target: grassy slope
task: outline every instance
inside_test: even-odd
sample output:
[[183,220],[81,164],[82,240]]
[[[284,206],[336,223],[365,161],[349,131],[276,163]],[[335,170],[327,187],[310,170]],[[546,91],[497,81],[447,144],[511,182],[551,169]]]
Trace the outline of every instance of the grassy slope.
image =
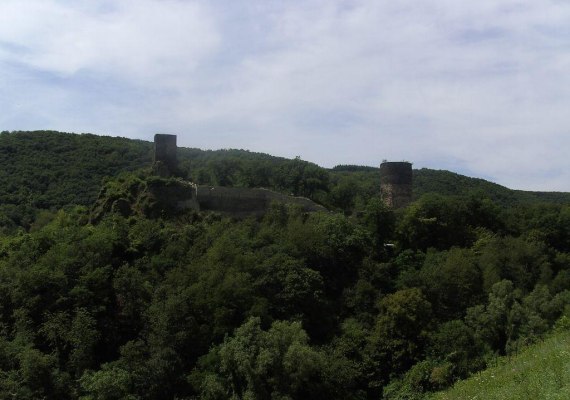
[[496,366],[476,374],[468,380],[458,382],[451,390],[435,394],[431,399],[436,400],[473,400],[478,399],[485,400],[562,399],[570,399],[570,332],[558,333],[544,341],[525,350],[518,355],[508,359],[501,359]]

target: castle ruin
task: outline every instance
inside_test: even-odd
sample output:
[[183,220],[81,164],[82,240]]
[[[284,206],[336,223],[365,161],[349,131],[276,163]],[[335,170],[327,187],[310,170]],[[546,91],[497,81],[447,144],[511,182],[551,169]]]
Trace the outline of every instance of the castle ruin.
[[387,206],[396,209],[405,207],[412,201],[412,164],[408,162],[383,162],[380,166],[381,190],[381,195],[382,199]]
[[[188,202],[188,208],[221,212],[237,216],[258,215],[263,215],[273,202],[295,204],[299,205],[304,211],[327,211],[323,207],[306,198],[287,196],[267,189],[257,188],[245,188],[198,186],[190,182],[184,182],[193,186],[192,195],[187,200],[185,194],[183,199],[177,199],[181,207]],[[388,207],[396,209],[406,207],[412,201],[412,164],[408,162],[384,162],[380,165],[381,193],[381,198]],[[153,170],[155,174],[161,177],[180,176],[177,164],[177,152],[176,135],[164,134],[156,134],[154,138],[155,144]]]
[[153,166],[155,173],[162,177],[167,177],[176,175],[177,171],[177,136],[170,134],[155,134],[154,139],[155,147],[154,149]]
[[[190,182],[180,180],[180,184],[176,187],[169,187],[169,191],[166,197],[171,198],[175,201],[179,209],[193,209],[197,211],[204,210],[226,213],[236,217],[261,216],[269,209],[272,203],[295,204],[306,212],[327,211],[324,207],[306,198],[289,196],[271,190],[260,188],[240,188],[215,186],[199,186]],[[156,134],[154,138],[155,142],[153,172],[157,175],[164,178],[180,175],[177,164],[177,152],[176,135]],[[163,187],[160,192],[167,190]]]

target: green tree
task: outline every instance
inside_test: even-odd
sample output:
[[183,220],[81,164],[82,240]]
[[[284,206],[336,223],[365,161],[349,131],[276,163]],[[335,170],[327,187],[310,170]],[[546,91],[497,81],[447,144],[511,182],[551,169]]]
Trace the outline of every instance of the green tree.
[[443,321],[461,318],[468,307],[481,303],[484,299],[481,270],[473,253],[469,250],[454,248],[445,253],[428,252],[425,262],[416,277],[420,286],[433,306],[434,314],[439,320]]
[[298,322],[275,321],[267,331],[262,330],[259,318],[252,318],[235,331],[234,335],[225,339],[221,345],[211,351],[210,355],[202,360],[202,370],[195,371],[192,378],[194,384],[198,386],[203,399],[219,399],[223,398],[242,399],[293,399],[310,398],[314,399],[345,398],[346,390],[336,391],[323,375],[328,369],[326,365],[327,360],[324,354],[312,348],[308,343],[308,337]]
[[137,400],[140,398],[133,394],[134,389],[132,380],[130,374],[126,371],[116,366],[105,364],[100,370],[95,372],[91,371],[86,372],[80,379],[80,385],[85,394],[79,398],[82,400]]
[[398,291],[385,297],[380,300],[378,306],[380,310],[373,330],[369,340],[369,352],[375,360],[377,371],[380,375],[375,378],[387,383],[388,377],[403,373],[418,361],[420,361],[431,322],[432,309],[431,305],[424,296],[420,289],[412,288]]

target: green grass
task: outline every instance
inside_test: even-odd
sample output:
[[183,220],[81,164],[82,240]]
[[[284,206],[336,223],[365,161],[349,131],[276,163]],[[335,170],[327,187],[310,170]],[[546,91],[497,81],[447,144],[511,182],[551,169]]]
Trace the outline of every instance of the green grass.
[[454,399],[469,400],[488,400],[499,399],[503,400],[518,399],[537,399],[544,400],[556,399],[565,400],[570,399],[570,332],[558,333],[542,342],[525,350],[513,357],[500,359],[495,366],[474,375],[467,380],[458,382],[454,387],[444,392],[437,393],[431,398],[435,400],[450,400]]

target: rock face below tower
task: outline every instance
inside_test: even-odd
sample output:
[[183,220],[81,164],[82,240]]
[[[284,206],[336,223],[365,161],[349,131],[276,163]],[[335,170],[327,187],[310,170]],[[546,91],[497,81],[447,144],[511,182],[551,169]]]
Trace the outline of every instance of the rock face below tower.
[[387,206],[394,208],[401,208],[406,206],[411,202],[412,196],[412,164],[408,162],[383,162],[380,166],[381,188],[381,195],[384,202]]
[[177,150],[176,135],[164,134],[155,134],[154,139],[155,146],[154,153],[154,164],[153,168],[159,176],[166,177],[176,175],[178,169],[177,166]]

